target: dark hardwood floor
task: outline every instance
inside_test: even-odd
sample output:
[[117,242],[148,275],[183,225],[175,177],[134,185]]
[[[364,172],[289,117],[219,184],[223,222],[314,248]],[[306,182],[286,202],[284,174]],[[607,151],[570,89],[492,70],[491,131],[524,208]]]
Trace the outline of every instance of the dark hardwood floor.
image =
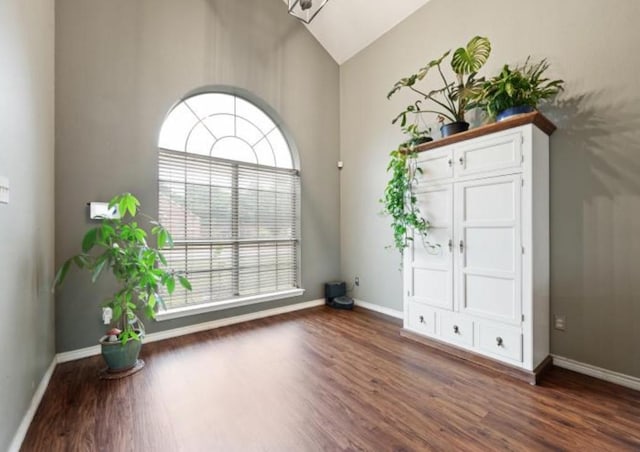
[[554,367],[536,387],[450,357],[399,336],[400,325],[367,311],[337,311],[319,308],[144,345],[142,353],[147,365],[142,372],[121,381],[99,381],[100,357],[59,365],[24,442],[23,451],[305,451],[328,450],[404,451],[443,450],[640,450],[640,393]]

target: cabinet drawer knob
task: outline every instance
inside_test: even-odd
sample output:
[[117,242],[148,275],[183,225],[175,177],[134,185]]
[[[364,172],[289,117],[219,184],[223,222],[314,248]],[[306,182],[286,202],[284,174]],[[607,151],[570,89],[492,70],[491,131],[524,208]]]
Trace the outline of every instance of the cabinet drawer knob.
[[449,159],[448,162],[448,166],[451,167],[453,166],[453,162],[452,159]]
[[496,341],[498,347],[502,347],[504,343],[502,338],[497,336]]
[[459,327],[458,325],[454,325],[453,328],[454,333],[456,334],[460,334]]
[[419,322],[424,324],[425,322],[424,316],[420,315],[422,316],[419,316]]

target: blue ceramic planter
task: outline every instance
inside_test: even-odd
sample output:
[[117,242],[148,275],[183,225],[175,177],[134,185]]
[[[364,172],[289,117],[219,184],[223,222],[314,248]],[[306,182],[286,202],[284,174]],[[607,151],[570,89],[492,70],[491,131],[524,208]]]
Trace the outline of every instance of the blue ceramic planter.
[[125,346],[120,341],[111,343],[103,340],[101,342],[102,355],[107,365],[110,372],[118,372],[127,370],[132,368],[136,365],[141,348],[141,341],[133,340],[129,340]]
[[497,115],[496,118],[497,121],[501,121],[507,118],[515,115],[533,112],[534,108],[525,104],[524,106],[518,106],[509,108],[504,110]]

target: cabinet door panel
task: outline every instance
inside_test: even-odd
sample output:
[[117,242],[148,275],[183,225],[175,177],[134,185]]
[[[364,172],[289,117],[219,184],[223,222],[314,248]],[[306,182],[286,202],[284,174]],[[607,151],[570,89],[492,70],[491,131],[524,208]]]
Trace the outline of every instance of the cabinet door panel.
[[517,311],[516,300],[518,299],[516,285],[514,279],[507,275],[503,276],[488,271],[484,271],[479,274],[474,274],[469,271],[467,271],[464,277],[464,311],[469,313],[491,317],[498,317],[502,319],[515,320],[517,315]]
[[522,310],[521,279],[522,252],[521,243],[521,177],[516,175],[490,178],[456,184],[455,202],[456,210],[456,233],[458,252],[456,269],[457,289],[460,311],[473,315],[515,324],[520,323]]
[[512,180],[503,178],[498,181],[493,178],[491,183],[485,183],[481,181],[472,185],[472,189],[466,190],[464,202],[465,202],[465,221],[476,221],[474,222],[488,221],[492,222],[499,221],[513,221],[515,214],[514,198],[515,194],[511,188]]
[[486,172],[508,168],[516,167],[520,167],[522,163],[522,133],[518,131],[504,134],[468,144],[463,144],[457,147],[455,153],[455,160],[456,166],[455,173],[457,177],[461,177],[482,172]]
[[424,240],[416,236],[411,251],[410,269],[412,282],[410,296],[413,300],[433,306],[449,310],[453,309],[453,263],[451,250],[453,210],[452,185],[433,187],[417,195],[420,212],[431,224],[429,236]]
[[421,153],[418,159],[417,166],[422,170],[417,176],[419,185],[435,182],[442,182],[453,177],[453,153],[451,149],[441,149],[422,153]]
[[513,228],[503,227],[468,227],[466,230],[466,242],[474,246],[466,246],[466,260],[468,267],[479,269],[486,269],[513,273],[516,269],[515,254],[514,248],[516,241],[514,236],[515,232]]

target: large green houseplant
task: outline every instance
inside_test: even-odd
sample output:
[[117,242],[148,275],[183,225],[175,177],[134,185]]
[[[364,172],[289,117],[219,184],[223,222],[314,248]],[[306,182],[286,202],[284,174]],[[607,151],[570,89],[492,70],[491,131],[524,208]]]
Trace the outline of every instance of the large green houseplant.
[[[443,136],[451,135],[468,129],[469,125],[466,121],[466,112],[473,106],[472,100],[477,94],[484,80],[476,77],[478,72],[488,60],[491,52],[491,44],[487,37],[475,36],[466,45],[455,50],[451,59],[450,66],[455,76],[455,81],[450,81],[442,67],[444,60],[451,54],[450,50],[444,53],[440,58],[431,61],[415,73],[401,79],[395,83],[391,91],[387,94],[387,98],[391,98],[395,94],[406,87],[420,97],[408,106],[393,120],[394,125],[398,120],[404,128],[408,115],[424,113],[436,113],[440,122],[449,121],[441,127]],[[433,71],[437,72],[443,86],[437,89],[427,92],[416,87],[417,83],[423,81],[427,75]]]
[[543,76],[549,67],[549,63],[544,59],[536,63],[531,63],[528,57],[524,64],[520,66],[512,67],[505,65],[499,74],[483,83],[481,89],[475,93],[474,100],[477,106],[486,112],[487,116],[491,119],[501,120],[512,115],[534,111],[541,102],[552,98],[563,90],[564,80],[551,80]]
[[[118,218],[102,218],[99,225],[88,230],[82,241],[81,253],[71,257],[62,264],[55,277],[54,287],[60,287],[66,278],[72,266],[88,271],[91,275],[92,282],[96,282],[106,270],[110,270],[118,285],[118,289],[102,305],[111,308],[113,315],[113,328],[101,341],[103,355],[111,372],[126,371],[140,365],[138,358],[144,329],[140,317],[154,318],[158,304],[162,302],[162,289],[170,294],[175,290],[177,281],[188,290],[192,288],[186,276],[166,268],[167,262],[160,249],[166,246],[173,246],[173,240],[169,232],[160,224],[139,211],[139,201],[130,192],[114,197],[109,204],[110,209],[117,208]],[[138,222],[142,217],[151,225],[151,234],[157,240],[157,249],[147,243],[147,234]]]

